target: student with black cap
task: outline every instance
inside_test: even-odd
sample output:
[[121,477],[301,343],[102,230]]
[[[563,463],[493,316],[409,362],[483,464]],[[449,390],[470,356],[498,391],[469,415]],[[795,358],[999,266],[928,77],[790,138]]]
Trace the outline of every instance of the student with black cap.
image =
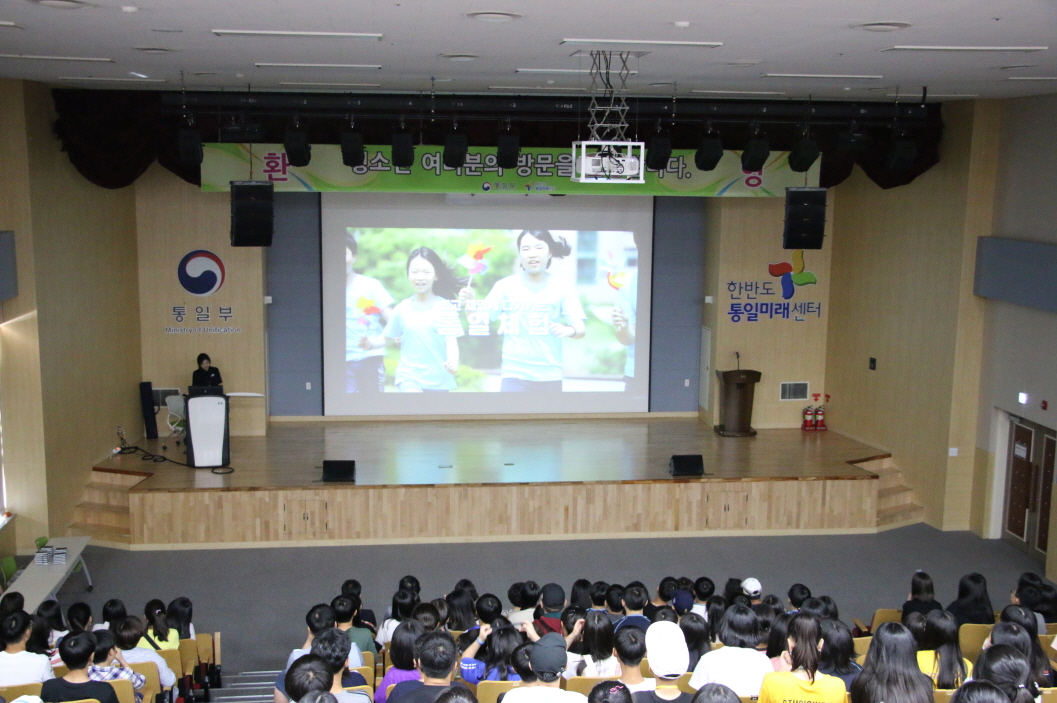
[[561,615],[562,611],[568,604],[563,587],[555,583],[548,583],[542,587],[540,601],[543,611],[542,615],[536,619],[534,623],[537,633],[542,636],[549,633],[562,633]]
[[587,699],[583,694],[560,689],[561,675],[566,667],[567,660],[566,643],[559,633],[548,633],[535,642],[529,653],[529,662],[538,682],[535,686],[524,688],[514,688],[504,696],[503,703],[586,703]]

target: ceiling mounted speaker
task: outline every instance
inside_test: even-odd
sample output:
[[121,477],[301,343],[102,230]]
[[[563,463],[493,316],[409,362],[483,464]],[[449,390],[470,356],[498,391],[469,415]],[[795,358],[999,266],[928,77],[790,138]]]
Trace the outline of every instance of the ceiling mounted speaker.
[[392,150],[391,154],[393,165],[400,168],[410,168],[414,164],[415,156],[415,151],[412,132],[394,132],[392,136]]
[[742,167],[744,171],[751,172],[757,172],[763,169],[770,155],[769,142],[766,137],[758,136],[754,136],[748,140],[741,156]]
[[863,153],[868,149],[870,141],[868,134],[856,130],[849,129],[848,131],[842,132],[837,135],[837,147],[838,151],[850,153]]
[[826,219],[826,188],[786,188],[786,202],[785,223],[783,235],[783,249],[822,249]]
[[646,165],[648,169],[656,171],[661,171],[667,168],[672,151],[671,139],[666,136],[655,136],[650,139],[647,145],[646,154]]
[[364,166],[366,158],[363,134],[358,132],[343,132],[341,135],[341,147],[342,161],[345,166],[352,168]]
[[915,142],[911,139],[904,137],[896,140],[893,144],[887,159],[887,165],[889,169],[894,172],[904,172],[908,170],[913,166],[917,159],[917,147]]
[[520,153],[520,142],[518,134],[505,133],[498,136],[497,143],[497,167],[504,169],[512,169],[517,167]]
[[816,141],[806,137],[796,143],[789,155],[788,160],[791,170],[798,173],[803,173],[808,171],[820,155],[820,150]]
[[178,133],[178,157],[181,165],[190,168],[200,166],[203,160],[203,152],[201,136],[196,129],[180,129]]
[[300,130],[291,129],[286,132],[283,144],[290,165],[296,167],[303,167],[308,166],[311,160],[311,147],[307,132]]
[[450,133],[446,136],[444,145],[442,161],[445,167],[453,169],[462,167],[465,161],[468,148],[468,142],[466,134],[454,133]]
[[705,136],[701,141],[695,155],[694,161],[697,169],[703,171],[712,171],[717,167],[723,156],[724,152],[721,138],[716,135],[711,136]]
[[242,182],[232,181],[230,185],[231,213],[231,246],[271,246],[273,231],[273,202],[274,184],[269,181],[246,181]]

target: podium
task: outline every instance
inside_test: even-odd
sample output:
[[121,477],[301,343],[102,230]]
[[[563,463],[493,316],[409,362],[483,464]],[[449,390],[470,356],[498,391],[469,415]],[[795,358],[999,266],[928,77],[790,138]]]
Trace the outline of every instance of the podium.
[[723,436],[736,437],[756,436],[757,432],[751,427],[752,411],[755,384],[761,380],[761,372],[750,370],[739,370],[721,371],[717,370],[716,374],[720,382],[719,424],[714,427],[715,432]]
[[185,442],[187,453],[187,463],[194,468],[214,468],[228,465],[230,461],[229,446],[229,423],[228,400],[225,395],[198,395],[187,397],[185,407],[187,426]]

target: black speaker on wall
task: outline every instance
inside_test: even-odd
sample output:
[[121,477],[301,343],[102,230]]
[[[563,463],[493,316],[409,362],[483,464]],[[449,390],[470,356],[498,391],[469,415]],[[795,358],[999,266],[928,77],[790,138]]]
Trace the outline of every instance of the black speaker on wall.
[[273,183],[266,181],[232,181],[230,185],[231,205],[231,246],[271,246],[273,231]]
[[148,439],[158,439],[158,433],[153,396],[153,392],[152,383],[148,381],[139,383],[139,389],[141,402],[141,406],[145,429],[145,437]]
[[703,457],[699,453],[698,455],[673,455],[670,460],[669,471],[672,476],[704,476]]
[[414,165],[415,155],[415,151],[413,139],[413,134],[409,132],[394,132],[392,136],[392,151],[391,153],[393,165],[402,168],[409,168]]
[[822,249],[826,216],[826,188],[786,188],[786,211],[783,244],[783,249]]

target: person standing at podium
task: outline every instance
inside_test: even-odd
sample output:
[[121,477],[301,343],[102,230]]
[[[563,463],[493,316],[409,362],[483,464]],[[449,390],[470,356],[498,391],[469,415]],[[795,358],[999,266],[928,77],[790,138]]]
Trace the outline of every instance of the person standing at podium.
[[192,386],[221,386],[223,383],[221,375],[218,368],[211,365],[211,359],[207,354],[202,353],[197,356],[198,368],[193,372]]

